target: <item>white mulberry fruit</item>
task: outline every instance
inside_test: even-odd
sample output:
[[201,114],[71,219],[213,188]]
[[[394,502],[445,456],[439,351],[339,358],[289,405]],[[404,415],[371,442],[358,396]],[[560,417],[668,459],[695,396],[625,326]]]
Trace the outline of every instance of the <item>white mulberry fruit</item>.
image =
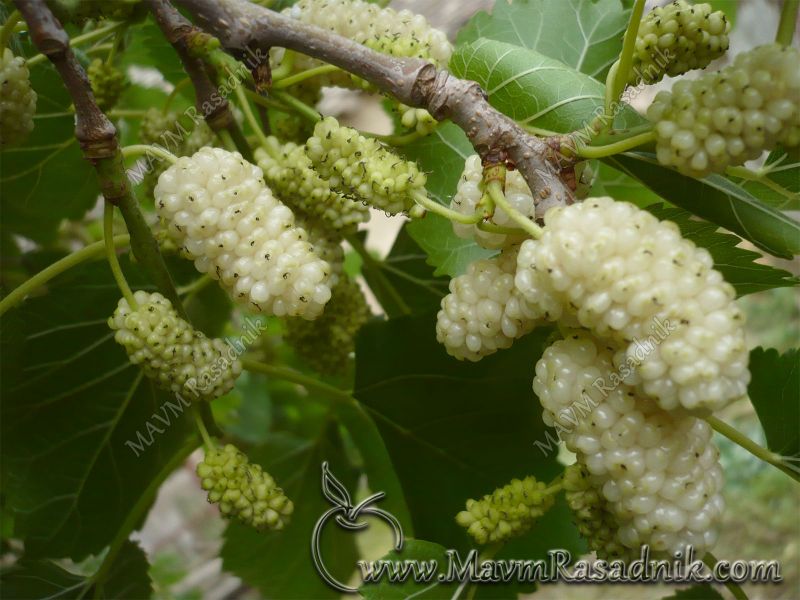
[[466,273],[452,279],[449,286],[450,292],[441,302],[441,309],[438,313],[436,328],[437,340],[444,345],[449,354],[461,360],[467,359],[474,362],[501,349],[509,348],[514,340],[530,332],[536,325],[535,312],[516,289],[514,284],[518,247],[512,247],[503,251],[499,256],[475,261],[469,265]]
[[616,522],[616,540],[626,548],[638,550],[643,543],[655,551],[673,553],[691,543],[700,557],[716,543],[724,503],[721,493],[723,479],[718,450],[713,444],[711,427],[704,421],[679,410],[667,412],[623,383],[612,361],[613,352],[590,336],[576,332],[549,347],[537,363],[533,388],[542,405],[544,424],[555,426],[560,438],[586,468],[591,485],[602,495]]
[[293,503],[277,485],[274,479],[257,464],[251,463],[245,454],[231,444],[226,444],[224,448],[207,450],[203,461],[199,463],[196,470],[201,482],[201,487],[208,492],[208,501],[219,505],[220,513],[229,518],[234,518],[259,530],[281,530],[286,526],[294,509]]
[[712,12],[711,4],[701,3],[692,5],[684,0],[677,0],[665,6],[653,9],[642,20],[637,34],[629,83],[635,85],[642,81],[647,84],[657,83],[666,75],[674,77],[695,69],[702,69],[725,53],[729,46],[730,23],[722,11]]
[[242,367],[238,359],[231,356],[231,349],[223,340],[208,338],[180,317],[168,300],[158,293],[149,293],[139,290],[133,295],[138,308],[133,309],[125,298],[120,299],[117,308],[108,321],[109,327],[115,331],[115,340],[125,348],[131,362],[142,367],[146,376],[154,381],[161,387],[192,400],[212,400],[231,391]]
[[313,218],[319,219],[332,229],[346,233],[353,233],[360,223],[368,222],[370,215],[368,206],[359,201],[353,200],[332,189],[330,184],[319,176],[305,152],[305,147],[290,142],[282,145],[274,138],[269,138],[272,147],[268,149],[260,148],[256,150],[255,155],[258,166],[263,170],[265,179],[274,192],[286,203],[293,208],[298,209]]
[[[473,216],[483,195],[483,168],[480,156],[472,155],[466,159],[465,166],[457,187],[457,191],[451,201],[450,208],[466,216]],[[528,235],[523,232],[518,235],[483,231],[476,225],[463,224],[453,221],[453,229],[458,238],[473,239],[484,248],[496,249],[519,243]],[[530,218],[535,217],[535,203],[526,181],[518,171],[510,171],[506,173],[505,196],[510,205],[524,215]],[[519,228],[502,208],[496,207],[491,222],[495,225],[508,228]]]
[[334,117],[328,117],[316,124],[314,135],[306,143],[306,153],[321,178],[328,181],[332,187],[353,200],[360,199],[374,207],[391,214],[396,214],[414,206],[414,194],[426,194],[425,189],[426,178],[414,162],[405,160],[393,153],[375,139],[365,137],[354,129],[340,126]]
[[4,48],[0,57],[0,146],[8,146],[22,144],[34,128],[33,117],[36,111],[37,95],[31,86],[29,71],[26,65],[24,58],[15,56],[10,49]]
[[647,111],[647,118],[655,124],[657,158],[661,164],[676,167],[681,173],[700,178],[713,172],[722,173],[729,165],[740,165],[781,144],[787,147],[798,146],[800,140],[800,49],[769,44],[738,55],[732,64],[718,72],[706,73],[691,81],[677,81],[670,91],[659,92]]
[[278,316],[300,316],[311,320],[320,315],[331,294],[332,276],[330,265],[315,254],[306,231],[296,226],[292,211],[274,197],[264,181],[261,169],[245,161],[240,154],[206,146],[192,156],[181,158],[161,175],[155,190],[156,205],[159,215],[167,221],[169,231],[200,271],[220,281],[234,299],[253,308]]
[[746,393],[750,377],[742,311],[735,305],[735,291],[714,268],[710,253],[683,238],[676,224],[658,220],[650,213],[625,202],[616,202],[610,198],[591,198],[573,206],[553,208],[546,213],[543,236],[538,240],[525,240],[520,249],[515,281],[516,287],[537,316],[588,329],[621,350],[615,360],[631,373],[625,381],[639,386],[643,393],[654,398],[666,411],[678,407],[716,410]]

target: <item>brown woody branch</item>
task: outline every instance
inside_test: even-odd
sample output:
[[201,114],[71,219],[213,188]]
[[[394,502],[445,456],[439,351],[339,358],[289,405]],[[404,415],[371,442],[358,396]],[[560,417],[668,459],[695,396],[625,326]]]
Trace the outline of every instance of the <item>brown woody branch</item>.
[[537,201],[537,216],[541,217],[549,207],[574,202],[573,190],[561,177],[557,151],[491,106],[485,93],[476,82],[459,79],[421,59],[398,58],[383,54],[323,29],[309,25],[244,0],[176,0],[187,8],[201,25],[220,39],[227,50],[236,56],[242,56],[256,49],[267,50],[272,47],[287,48],[337,66],[366,80],[404,104],[426,109],[438,120],[450,119],[464,131],[486,165],[506,163],[517,168],[526,179]]

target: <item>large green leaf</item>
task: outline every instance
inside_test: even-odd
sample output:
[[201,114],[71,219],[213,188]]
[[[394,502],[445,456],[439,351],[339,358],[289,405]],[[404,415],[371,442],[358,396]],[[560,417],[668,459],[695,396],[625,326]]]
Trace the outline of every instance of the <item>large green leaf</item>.
[[[759,347],[751,351],[749,365],[752,376],[748,392],[765,432],[769,449],[785,457],[800,459],[800,350],[794,349],[782,354],[774,349],[764,349]],[[797,471],[797,463],[792,466]]]
[[466,44],[483,38],[512,43],[535,51],[558,60],[603,82],[608,70],[619,54],[630,11],[624,8],[620,0],[516,0],[512,2],[497,0],[491,13],[478,12],[458,34],[457,44]]
[[[378,581],[365,583],[359,588],[359,593],[368,600],[402,600],[412,598],[426,600],[449,600],[454,597],[455,585],[442,583],[438,579],[438,574],[444,574],[448,561],[446,549],[438,544],[422,540],[412,539],[406,539],[403,548],[400,552],[392,550],[377,561],[391,561],[391,563],[400,563],[404,561],[413,561],[425,565],[436,566],[434,578],[427,582],[415,582],[413,576],[409,576],[405,581],[390,581],[388,573],[384,575]],[[378,571],[373,571],[375,577]]]
[[[448,356],[435,339],[435,322],[432,314],[367,324],[357,341],[356,397],[366,408],[378,425],[402,484],[411,511],[416,536],[455,548],[464,548],[468,540],[466,534],[453,520],[468,498],[480,497],[514,478],[533,474],[546,481],[560,471],[553,455],[543,456],[533,442],[544,438],[545,431],[538,404],[531,391],[533,368],[550,330],[542,329],[518,341],[514,347],[476,363],[462,363]],[[555,533],[550,547],[559,547],[563,540]],[[565,534],[571,526],[563,522]]]
[[780,210],[800,210],[800,147],[787,150],[779,148],[770,153],[763,167],[770,169],[763,177],[755,179],[745,179],[738,177],[729,177],[735,182],[760,200]]
[[761,202],[745,190],[729,180],[718,175],[711,175],[701,180],[685,176],[660,165],[652,154],[641,153],[626,153],[606,159],[611,165],[645,184],[667,201],[736,233],[773,255],[790,259],[800,252],[800,224],[781,212]]
[[[120,294],[104,261],[80,266],[52,281],[44,295],[29,300],[4,316],[0,333],[2,344],[2,400],[3,470],[8,482],[6,493],[29,557],[69,557],[77,560],[103,550],[130,516],[143,508],[140,504],[152,481],[164,476],[175,456],[180,456],[192,441],[193,424],[180,400],[154,387],[128,359],[123,349],[115,343],[106,322],[116,306]],[[134,287],[144,281],[136,268],[123,259],[123,267]]]
[[[442,125],[430,136],[404,147],[404,152],[410,159],[415,160],[428,175],[427,189],[432,197],[442,204],[449,206],[451,198],[455,194],[458,181],[463,171],[465,159],[475,152],[470,143],[461,129],[450,122]],[[437,215],[430,213],[422,219],[415,219],[406,226],[408,233],[427,254],[427,262],[436,268],[433,275],[456,276],[464,272],[469,264],[475,260],[492,256],[495,252],[481,248],[473,241],[460,238],[454,234],[450,221]]]
[[[473,43],[459,47],[451,59],[451,68],[455,75],[477,81],[489,95],[489,100],[494,107],[520,123],[555,132],[566,133],[583,129],[603,110],[605,86],[591,77],[559,61],[533,50],[497,41],[482,38]],[[642,124],[644,119],[627,106],[621,111],[616,120],[616,126],[620,128],[631,127]]]
[[692,214],[680,208],[671,208],[661,204],[654,204],[646,208],[660,219],[674,221],[680,228],[683,236],[691,240],[697,245],[708,250],[714,259],[716,269],[720,271],[728,282],[733,285],[740,296],[779,287],[790,287],[798,284],[798,279],[787,271],[756,262],[762,255],[753,251],[738,247],[741,239],[734,235],[720,231],[715,224],[692,218]]

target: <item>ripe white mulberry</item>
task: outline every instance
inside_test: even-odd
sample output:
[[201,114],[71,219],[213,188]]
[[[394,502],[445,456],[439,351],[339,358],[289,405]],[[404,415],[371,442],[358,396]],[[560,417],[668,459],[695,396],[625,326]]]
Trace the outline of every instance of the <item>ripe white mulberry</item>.
[[220,511],[225,517],[234,518],[259,530],[280,530],[285,527],[294,509],[293,503],[277,485],[274,479],[257,464],[251,463],[245,454],[231,444],[226,444],[224,448],[207,450],[203,461],[198,464],[197,473],[201,480],[201,487],[208,492],[208,502],[219,504]]
[[298,209],[313,218],[319,219],[332,229],[346,233],[351,233],[356,230],[359,224],[368,221],[370,216],[368,206],[359,201],[351,199],[332,189],[330,183],[320,177],[313,167],[310,159],[306,156],[305,147],[290,142],[282,145],[274,138],[269,138],[271,149],[258,148],[254,153],[258,166],[263,170],[265,179],[273,191],[286,203],[294,209]]
[[716,543],[724,503],[721,493],[723,479],[718,450],[713,444],[711,427],[704,421],[679,410],[668,412],[620,381],[612,360],[613,352],[585,333],[574,332],[548,348],[537,363],[533,388],[542,405],[544,424],[555,426],[560,438],[586,468],[591,486],[601,494],[616,522],[616,541],[626,548],[637,549],[647,543],[653,551],[675,553],[689,543],[700,557]]
[[714,268],[710,253],[683,238],[676,224],[656,219],[652,214],[625,202],[616,202],[610,198],[590,198],[580,203],[547,211],[542,239],[524,241],[519,252],[515,286],[538,317],[561,321],[569,326],[583,326],[621,350],[616,358],[627,382],[636,385],[668,411],[677,407],[716,410],[746,393],[750,377],[743,313],[735,304],[735,291]]
[[701,69],[726,52],[729,46],[728,33],[730,29],[730,23],[722,11],[712,12],[711,4],[703,3],[693,5],[683,0],[677,0],[665,6],[653,9],[642,20],[637,34],[629,83],[636,85],[640,80],[648,84],[656,83],[666,75],[677,76],[694,69]]
[[109,327],[115,331],[115,340],[124,347],[132,363],[141,366],[146,376],[153,380],[161,387],[192,400],[212,400],[231,391],[242,367],[238,359],[233,357],[227,344],[222,339],[209,339],[180,317],[168,300],[158,293],[149,293],[139,290],[133,295],[138,307],[133,310],[125,298],[120,299],[117,308],[108,321]]
[[24,58],[15,56],[10,49],[4,48],[0,57],[0,146],[8,146],[20,144],[25,140],[33,129],[33,117],[36,111],[37,94],[31,86],[29,71],[26,65]]
[[538,519],[546,513],[554,504],[554,495],[547,490],[547,484],[536,480],[532,475],[522,480],[516,479],[479,500],[469,499],[466,504],[466,510],[457,514],[455,522],[466,528],[468,532],[478,544],[502,542],[524,534],[530,530]]
[[376,140],[362,135],[355,129],[340,126],[334,117],[327,117],[315,125],[314,135],[306,142],[306,154],[321,178],[329,182],[331,187],[350,198],[363,201],[390,214],[397,214],[413,206],[415,193],[425,194],[426,177],[413,162],[402,159]]
[[[451,201],[450,208],[464,215],[471,216],[475,214],[477,206],[483,195],[483,168],[480,156],[476,154],[466,158],[465,166],[457,187],[457,191]],[[473,239],[484,248],[497,249],[520,243],[526,236],[523,231],[518,235],[489,232],[482,230],[476,225],[463,224],[453,221],[453,229],[457,236],[466,239]],[[519,171],[508,171],[506,175],[505,195],[510,205],[526,216],[535,217],[535,203],[527,183]],[[496,207],[491,221],[494,225],[510,228],[519,228],[502,208]]]
[[315,254],[306,231],[296,226],[293,212],[274,197],[264,181],[261,169],[245,161],[240,154],[206,146],[192,156],[181,158],[161,175],[155,190],[156,205],[159,215],[167,221],[169,230],[199,271],[219,280],[236,301],[277,316],[300,316],[311,320],[320,315],[331,294],[332,276],[330,265]]
[[647,111],[647,118],[655,124],[657,157],[660,163],[675,167],[682,173],[696,177],[702,177],[712,172],[723,172],[729,165],[740,165],[759,156],[779,144],[789,147],[800,145],[800,52],[799,48],[769,44],[738,55],[732,64],[718,72],[706,73],[691,81],[677,81],[670,91],[659,92]]
[[510,347],[514,340],[530,332],[537,323],[535,311],[516,289],[514,284],[518,247],[512,247],[503,251],[499,256],[475,261],[470,264],[466,273],[452,279],[449,286],[450,292],[441,302],[441,309],[438,313],[436,328],[437,340],[444,345],[449,354],[461,360],[466,359],[474,362],[501,349]]

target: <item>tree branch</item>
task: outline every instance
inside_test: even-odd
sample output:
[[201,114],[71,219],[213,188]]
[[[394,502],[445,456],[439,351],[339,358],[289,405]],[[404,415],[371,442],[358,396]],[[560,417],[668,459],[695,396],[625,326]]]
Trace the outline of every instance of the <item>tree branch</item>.
[[97,106],[87,75],[70,48],[68,35],[43,0],[15,0],[16,5],[27,23],[34,43],[42,54],[46,55],[56,68],[75,106],[76,123],[75,134],[85,157],[95,167],[101,191],[106,201],[119,207],[131,236],[131,247],[135,256],[147,271],[149,277],[172,303],[179,312],[183,313],[181,303],[156,242],[132,192],[126,173],[115,127]]
[[476,82],[459,79],[421,59],[391,57],[323,29],[299,21],[243,0],[176,0],[188,9],[201,25],[220,39],[227,50],[236,56],[243,56],[255,49],[266,50],[274,46],[287,48],[330,63],[366,80],[404,104],[426,109],[438,120],[450,119],[464,131],[486,165],[506,163],[519,169],[529,185],[537,202],[537,216],[541,217],[550,206],[573,203],[574,192],[560,177],[559,157],[556,151],[539,138],[528,133],[512,120],[489,105],[486,94]]

